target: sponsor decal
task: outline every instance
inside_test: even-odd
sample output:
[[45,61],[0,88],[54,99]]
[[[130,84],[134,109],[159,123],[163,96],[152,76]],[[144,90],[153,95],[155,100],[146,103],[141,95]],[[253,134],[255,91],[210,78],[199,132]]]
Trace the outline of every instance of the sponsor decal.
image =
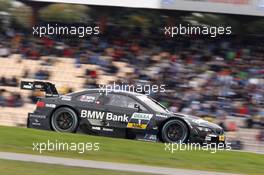
[[28,89],[32,89],[33,88],[33,84],[31,83],[27,83],[29,84],[25,84],[24,83],[23,88]]
[[41,126],[41,124],[38,119],[33,119],[32,124],[34,126]]
[[191,121],[199,125],[203,123],[206,123],[206,121],[202,119],[194,119]]
[[114,121],[127,122],[128,122],[128,116],[125,115],[127,114],[121,115],[114,115],[113,113],[109,113],[109,111],[106,116],[106,120],[112,121],[110,120]]
[[152,118],[153,114],[139,113],[133,113],[132,117],[131,118],[131,119],[144,120],[150,120]]
[[128,123],[127,126],[127,128],[133,128],[142,129],[146,129],[147,125],[148,124],[144,124],[132,123]]
[[154,114],[138,113],[133,113],[132,117],[130,119],[128,125],[127,123],[127,128],[143,129],[146,129],[149,122],[153,115]]
[[125,114],[121,115],[117,115],[110,112],[96,111],[82,110],[81,113],[81,118],[94,119],[98,120],[102,120],[105,119],[107,121],[111,121],[124,122],[128,122],[128,116]]
[[95,130],[99,130],[100,132],[101,129],[102,128],[93,126],[92,129]]
[[33,118],[46,119],[46,116],[44,115],[30,114],[29,113],[29,117]]
[[56,105],[54,104],[46,104],[45,107],[54,108],[56,108]]
[[39,84],[36,84],[34,87],[37,89],[43,89],[43,86]]
[[156,114],[157,117],[166,118],[168,117],[166,115]]
[[67,101],[71,101],[71,96],[63,96],[62,95],[61,100]]
[[219,141],[225,141],[225,136],[224,135],[220,135],[219,137]]
[[210,136],[206,136],[205,139],[207,141],[211,141],[211,137]]
[[103,131],[112,132],[113,132],[113,129],[109,128],[102,128]]
[[157,139],[157,136],[155,135],[150,134],[146,134],[144,137],[145,140],[154,141],[158,140]]
[[86,110],[82,110],[81,113],[81,118],[95,119],[99,120],[103,120],[104,116],[104,112],[100,111],[94,111]]
[[82,95],[80,98],[80,101],[85,102],[95,102],[95,99],[97,99],[93,96]]

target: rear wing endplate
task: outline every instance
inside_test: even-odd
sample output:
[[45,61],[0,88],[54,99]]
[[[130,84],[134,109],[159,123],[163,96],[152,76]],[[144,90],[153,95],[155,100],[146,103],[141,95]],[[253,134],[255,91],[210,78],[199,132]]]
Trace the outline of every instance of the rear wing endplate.
[[55,97],[59,96],[59,94],[54,84],[50,83],[51,82],[37,81],[21,81],[20,87],[21,89],[30,90],[37,90],[44,91],[47,98],[48,97]]

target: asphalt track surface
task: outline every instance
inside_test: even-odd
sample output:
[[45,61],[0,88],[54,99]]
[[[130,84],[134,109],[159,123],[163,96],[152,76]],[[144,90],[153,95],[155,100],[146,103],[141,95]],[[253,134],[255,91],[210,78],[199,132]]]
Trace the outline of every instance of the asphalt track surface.
[[57,165],[69,166],[87,168],[103,169],[107,170],[126,171],[133,172],[148,173],[153,174],[174,175],[232,175],[228,173],[211,172],[205,171],[191,170],[179,169],[171,168],[167,168],[151,166],[146,166],[129,164],[117,163],[113,163],[98,161],[85,160],[66,158],[61,158],[49,156],[35,155],[28,154],[14,153],[4,152],[0,152],[0,159],[11,160],[21,161],[28,162],[41,163]]

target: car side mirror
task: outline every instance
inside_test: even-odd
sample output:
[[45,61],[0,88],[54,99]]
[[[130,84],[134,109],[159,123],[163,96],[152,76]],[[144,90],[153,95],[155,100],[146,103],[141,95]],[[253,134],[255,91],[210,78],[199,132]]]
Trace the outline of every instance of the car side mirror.
[[138,111],[141,111],[140,105],[136,104],[134,104],[134,108],[138,109]]

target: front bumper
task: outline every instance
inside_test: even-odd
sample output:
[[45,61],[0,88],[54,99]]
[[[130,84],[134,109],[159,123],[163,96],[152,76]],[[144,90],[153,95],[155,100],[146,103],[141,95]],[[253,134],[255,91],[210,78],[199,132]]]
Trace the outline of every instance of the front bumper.
[[206,136],[204,140],[204,143],[225,143],[226,139],[226,136],[224,135],[217,135],[213,134],[210,134],[206,135]]
[[223,130],[222,129],[214,130],[209,132],[201,131],[197,128],[193,128],[193,129],[190,135],[190,139],[189,142],[192,143],[202,143],[200,144],[208,143],[206,144],[213,143],[225,143],[226,141],[226,136]]

